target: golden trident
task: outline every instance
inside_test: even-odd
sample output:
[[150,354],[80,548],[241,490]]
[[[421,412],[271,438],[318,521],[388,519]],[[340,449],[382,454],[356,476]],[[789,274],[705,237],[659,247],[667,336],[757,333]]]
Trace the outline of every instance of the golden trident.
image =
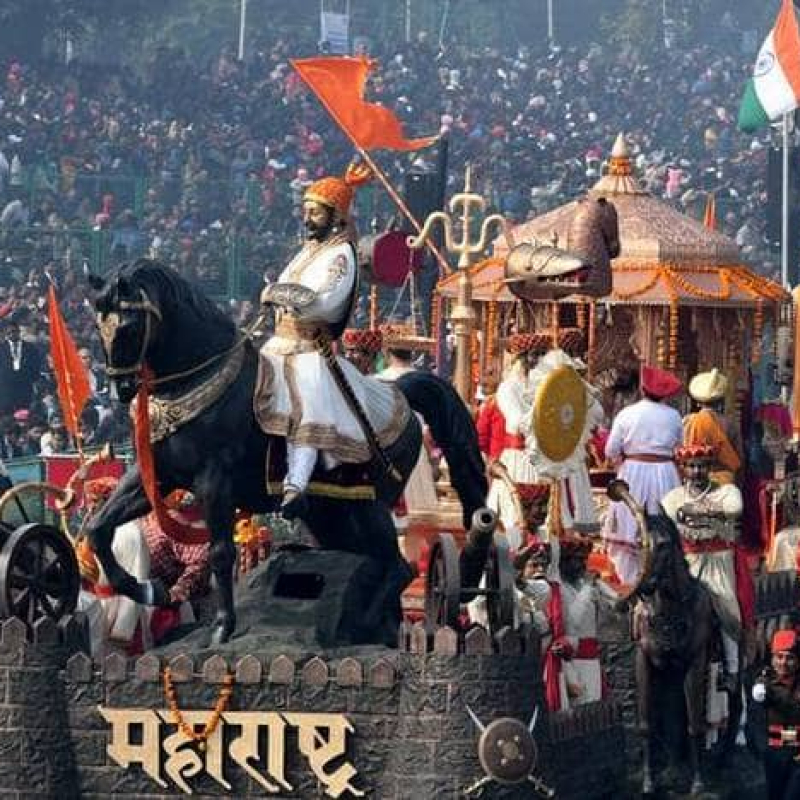
[[[453,195],[448,204],[450,214],[439,210],[429,214],[419,235],[408,237],[408,246],[413,249],[422,249],[436,222],[441,222],[447,250],[459,256],[457,267],[459,271],[458,292],[456,304],[449,317],[453,323],[456,340],[456,363],[453,384],[461,397],[468,405],[472,400],[471,371],[471,333],[476,316],[472,306],[472,279],[469,268],[473,256],[482,254],[488,243],[491,225],[496,225],[501,231],[507,224],[503,216],[495,213],[483,218],[478,239],[470,242],[471,224],[474,216],[485,213],[487,204],[482,196],[471,191],[471,167],[468,163],[465,172],[464,191]],[[454,219],[459,209],[461,235],[457,242],[454,236]]]

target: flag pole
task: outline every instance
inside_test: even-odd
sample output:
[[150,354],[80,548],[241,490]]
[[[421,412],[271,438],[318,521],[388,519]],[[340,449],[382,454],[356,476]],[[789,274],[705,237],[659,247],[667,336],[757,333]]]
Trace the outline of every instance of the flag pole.
[[782,219],[781,246],[781,283],[785,288],[789,288],[789,157],[790,149],[789,114],[784,114],[782,120]]
[[[419,236],[422,232],[422,226],[385,174],[366,150],[359,145],[351,138],[351,139],[359,154],[385,188],[395,204],[413,226]],[[425,243],[436,259],[445,275],[450,274],[453,270],[441,252],[429,237],[425,239]]]

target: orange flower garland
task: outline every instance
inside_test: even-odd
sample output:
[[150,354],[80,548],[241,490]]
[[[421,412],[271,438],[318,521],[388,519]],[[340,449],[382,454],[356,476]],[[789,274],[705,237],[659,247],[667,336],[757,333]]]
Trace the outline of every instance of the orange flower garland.
[[763,321],[763,316],[764,312],[763,305],[763,300],[758,300],[755,311],[751,357],[752,363],[757,363],[761,357],[762,351]]
[[498,304],[496,300],[492,300],[488,303],[486,322],[484,348],[484,366],[492,365],[494,361],[498,323]]
[[233,673],[228,673],[224,676],[222,689],[208,720],[199,731],[186,722],[178,705],[176,691],[173,683],[171,667],[164,667],[163,680],[164,691],[173,722],[186,738],[198,744],[200,751],[205,750],[207,741],[219,725],[220,719],[227,709],[233,692],[235,678]]

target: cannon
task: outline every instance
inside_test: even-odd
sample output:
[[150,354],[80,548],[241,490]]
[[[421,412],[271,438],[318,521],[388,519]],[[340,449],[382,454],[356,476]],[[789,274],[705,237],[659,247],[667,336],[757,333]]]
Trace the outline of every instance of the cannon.
[[425,622],[430,633],[442,626],[456,627],[462,605],[478,597],[485,597],[490,631],[494,633],[507,626],[513,626],[515,614],[515,573],[509,547],[505,539],[494,536],[497,520],[496,514],[486,507],[475,511],[464,549],[459,553],[454,535],[440,531],[431,546],[425,585]]
[[0,618],[17,617],[31,627],[41,617],[48,617],[57,622],[75,611],[80,587],[80,574],[74,548],[67,534],[54,525],[35,520],[35,516],[44,517],[43,509],[47,498],[53,499],[59,508],[70,498],[68,492],[52,484],[41,482],[24,482],[7,489],[0,498]]

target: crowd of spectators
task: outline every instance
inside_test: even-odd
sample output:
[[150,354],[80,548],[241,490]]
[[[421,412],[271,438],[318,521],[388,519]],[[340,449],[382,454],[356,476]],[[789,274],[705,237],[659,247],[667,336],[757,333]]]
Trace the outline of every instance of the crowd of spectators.
[[[137,69],[11,61],[0,80],[0,319],[20,323],[23,337],[47,353],[45,289],[54,280],[72,332],[94,362],[100,356],[82,274],[84,265],[100,270],[144,254],[160,258],[222,298],[235,288],[234,313],[246,317],[264,274],[274,278],[301,235],[297,210],[304,187],[321,175],[343,170],[353,150],[289,65],[289,58],[314,53],[317,44],[298,30],[297,36],[260,41],[241,64],[226,47],[208,64],[199,64],[180,49],[162,49]],[[617,132],[626,132],[639,176],[650,191],[698,217],[709,191],[716,193],[720,227],[739,241],[746,259],[768,274],[775,269],[766,247],[765,219],[768,131],[753,137],[736,132],[737,103],[754,58],[726,42],[650,53],[602,43],[586,48],[512,48],[501,50],[437,44],[422,31],[411,43],[377,42],[371,48],[380,65],[369,88],[371,97],[393,107],[411,134],[448,133],[451,189],[460,188],[465,161],[471,162],[478,186],[496,210],[519,222],[583,193],[600,176]],[[42,428],[59,421],[45,358],[29,408],[14,409],[2,419],[0,457],[34,452]],[[393,209],[378,186],[362,196],[359,208],[361,229],[383,224]],[[379,154],[379,160],[399,185],[402,172],[434,157],[423,154]],[[109,417],[107,393],[99,392],[94,403],[100,420]],[[106,436],[121,435],[112,424]]]

